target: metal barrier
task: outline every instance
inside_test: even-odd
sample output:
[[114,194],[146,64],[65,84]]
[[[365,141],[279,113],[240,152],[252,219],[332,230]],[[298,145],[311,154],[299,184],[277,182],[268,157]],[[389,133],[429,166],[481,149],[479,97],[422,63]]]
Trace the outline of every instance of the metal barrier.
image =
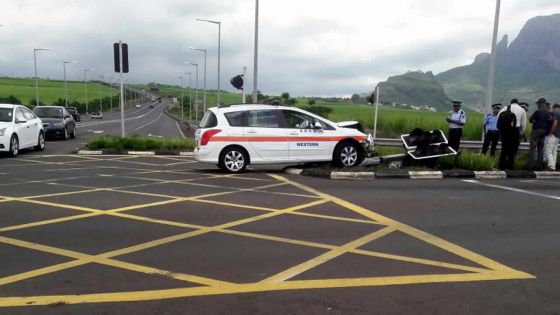
[[[374,140],[374,144],[377,146],[402,147],[403,147],[403,143],[401,139],[378,138]],[[483,143],[482,141],[461,141],[461,148],[472,149],[482,149]],[[525,151],[529,151],[529,143],[521,143],[518,150]],[[501,144],[499,144],[497,149],[501,149]]]

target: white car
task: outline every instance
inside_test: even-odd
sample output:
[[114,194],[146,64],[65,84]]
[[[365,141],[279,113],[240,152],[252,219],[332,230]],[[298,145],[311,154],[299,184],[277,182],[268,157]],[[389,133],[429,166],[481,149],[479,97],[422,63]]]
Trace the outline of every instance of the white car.
[[358,165],[365,159],[367,148],[371,143],[372,138],[356,129],[345,128],[349,123],[335,123],[301,109],[290,107],[267,105],[234,105],[225,107],[211,108],[206,112],[195,135],[196,145],[194,152],[195,160],[205,163],[216,164],[226,172],[237,173],[244,171],[249,164],[293,164],[309,162],[319,162],[332,161],[336,166],[350,167]]
[[7,104],[0,104],[0,152],[8,152],[10,156],[16,156],[20,149],[31,148],[38,150],[44,150],[45,146],[45,135],[42,121],[34,113],[24,106]]
[[135,105],[135,108],[141,108],[141,106],[142,105],[139,104]]

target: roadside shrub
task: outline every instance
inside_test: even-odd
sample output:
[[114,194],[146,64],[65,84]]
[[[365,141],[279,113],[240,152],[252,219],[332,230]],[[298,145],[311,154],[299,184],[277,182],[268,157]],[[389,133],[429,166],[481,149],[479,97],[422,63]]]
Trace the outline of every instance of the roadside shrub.
[[127,150],[139,151],[154,150],[192,150],[195,144],[193,139],[163,138],[160,139],[156,138],[136,136],[131,136],[123,138],[116,136],[103,136],[92,139],[87,143],[86,148],[92,150],[108,149],[120,151]]

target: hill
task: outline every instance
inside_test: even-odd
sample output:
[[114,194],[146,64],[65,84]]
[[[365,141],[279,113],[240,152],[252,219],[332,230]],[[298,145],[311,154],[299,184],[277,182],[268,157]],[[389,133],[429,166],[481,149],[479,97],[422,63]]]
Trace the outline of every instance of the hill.
[[415,106],[419,107],[423,106],[434,107],[439,111],[448,111],[451,100],[449,96],[445,93],[443,86],[438,82],[432,72],[425,73],[421,71],[415,71],[413,72],[408,72],[404,74],[391,77],[386,81],[379,84],[380,88],[380,102],[383,104],[406,104],[410,106]]
[[[509,45],[507,34],[500,42],[497,51],[496,74],[494,101],[506,102],[512,98],[518,98],[532,104],[538,98],[543,96],[555,102],[560,101],[560,43],[560,13],[549,16],[541,16],[530,19],[524,26],[516,39]],[[436,79],[442,84],[449,95],[454,98],[461,99],[474,108],[483,109],[485,100],[489,62],[489,54],[483,53],[477,56],[472,64],[452,69],[437,75]]]

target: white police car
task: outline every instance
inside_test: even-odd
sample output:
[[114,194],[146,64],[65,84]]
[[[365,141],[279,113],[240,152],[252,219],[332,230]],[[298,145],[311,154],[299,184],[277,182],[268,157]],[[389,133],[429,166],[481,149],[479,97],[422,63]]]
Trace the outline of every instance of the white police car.
[[232,173],[238,173],[244,171],[249,164],[284,164],[331,161],[338,166],[349,167],[358,165],[365,159],[367,147],[371,144],[371,137],[356,129],[346,128],[347,124],[335,123],[298,108],[268,105],[235,105],[225,107],[211,108],[206,112],[195,135],[196,145],[194,152],[195,161],[216,164],[225,171]]

